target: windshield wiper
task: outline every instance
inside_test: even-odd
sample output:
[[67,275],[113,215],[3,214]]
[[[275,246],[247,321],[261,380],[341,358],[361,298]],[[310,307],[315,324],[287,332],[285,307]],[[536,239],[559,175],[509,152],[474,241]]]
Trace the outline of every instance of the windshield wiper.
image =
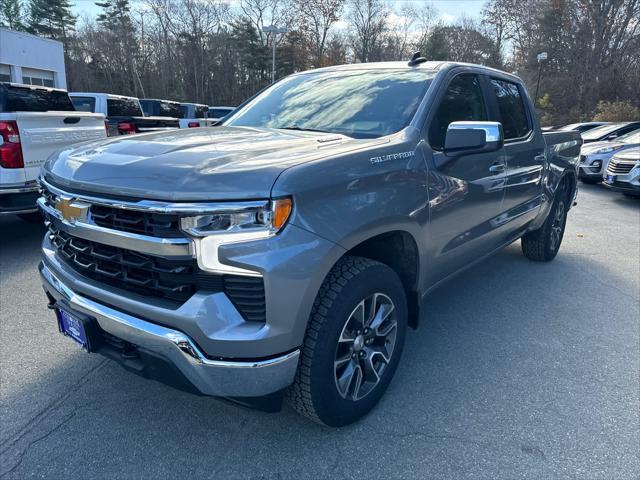
[[311,132],[328,133],[335,133],[329,131],[317,129],[308,128],[304,128],[296,126],[289,126],[285,127],[278,127],[277,129],[291,130],[298,131],[307,131]]

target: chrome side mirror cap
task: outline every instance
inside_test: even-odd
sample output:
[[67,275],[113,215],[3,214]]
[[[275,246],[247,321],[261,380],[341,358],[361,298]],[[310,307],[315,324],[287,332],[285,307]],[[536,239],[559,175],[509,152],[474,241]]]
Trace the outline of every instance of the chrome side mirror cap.
[[504,136],[502,126],[500,122],[479,121],[460,121],[450,123],[446,133],[444,151],[447,156],[456,156],[492,152],[501,149],[504,143]]

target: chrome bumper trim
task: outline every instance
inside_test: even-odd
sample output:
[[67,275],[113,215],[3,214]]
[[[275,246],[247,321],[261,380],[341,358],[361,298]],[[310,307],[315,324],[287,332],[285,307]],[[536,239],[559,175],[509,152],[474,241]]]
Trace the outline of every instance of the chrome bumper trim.
[[46,214],[56,227],[65,232],[77,237],[103,244],[157,256],[169,258],[193,258],[195,254],[193,248],[193,242],[187,238],[161,238],[105,228],[94,224],[80,221],[70,222],[64,219],[57,210],[47,205],[44,198],[40,197],[37,201],[38,207]]
[[39,188],[36,182],[35,184],[31,185],[26,184],[17,186],[13,186],[15,185],[5,187],[0,185],[0,195],[8,194],[29,193],[33,192],[37,192]]
[[96,319],[101,329],[115,336],[163,357],[169,361],[203,394],[215,396],[251,397],[267,395],[287,387],[292,383],[298,365],[299,349],[282,356],[266,360],[246,361],[212,360],[206,357],[189,337],[181,332],[148,322],[98,303],[74,292],[57,278],[46,265],[39,266],[45,289],[57,300],[64,298],[72,308]]

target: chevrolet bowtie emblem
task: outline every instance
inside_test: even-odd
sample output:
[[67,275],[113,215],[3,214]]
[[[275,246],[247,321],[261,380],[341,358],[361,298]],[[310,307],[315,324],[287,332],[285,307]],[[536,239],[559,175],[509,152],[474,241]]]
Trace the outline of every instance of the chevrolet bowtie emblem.
[[60,196],[55,203],[55,207],[60,213],[64,220],[72,223],[78,220],[86,220],[89,209],[89,204],[80,202],[75,199],[70,197]]

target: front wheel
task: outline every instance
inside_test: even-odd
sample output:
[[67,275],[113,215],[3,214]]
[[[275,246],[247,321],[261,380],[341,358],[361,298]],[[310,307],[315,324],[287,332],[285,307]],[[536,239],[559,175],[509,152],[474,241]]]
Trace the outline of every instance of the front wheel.
[[349,256],[341,259],[333,268],[325,280],[316,298],[307,329],[302,349],[300,362],[294,383],[289,389],[288,400],[293,408],[316,422],[335,427],[350,424],[367,414],[379,401],[393,377],[402,353],[407,326],[407,305],[403,286],[396,273],[386,265],[366,258]]
[[536,261],[545,262],[553,260],[557,254],[561,245],[565,230],[568,207],[567,196],[564,191],[558,191],[547,218],[544,223],[539,229],[529,232],[522,237],[521,242],[522,251],[526,258]]

